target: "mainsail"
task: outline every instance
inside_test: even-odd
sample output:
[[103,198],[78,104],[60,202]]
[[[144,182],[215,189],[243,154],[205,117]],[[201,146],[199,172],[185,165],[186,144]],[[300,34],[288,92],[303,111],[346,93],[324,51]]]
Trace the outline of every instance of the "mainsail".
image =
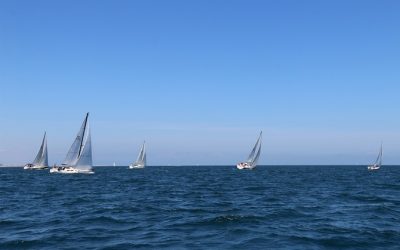
[[145,145],[145,141],[142,146],[137,159],[135,163],[135,165],[145,166],[146,164],[146,158]]
[[376,160],[374,164],[375,165],[380,167],[382,164],[382,155],[383,151],[382,149],[382,145],[381,143],[380,151]]
[[262,133],[261,131],[258,139],[249,156],[246,162],[251,166],[256,166],[261,152],[261,145],[262,137]]
[[45,132],[40,149],[39,150],[37,155],[32,164],[36,166],[40,166],[47,167],[48,165],[48,158],[47,147],[47,143],[46,132]]
[[89,124],[88,119],[89,113],[87,113],[82,125],[73,143],[70,148],[64,161],[62,165],[70,166],[86,170],[92,168],[92,159],[91,138]]

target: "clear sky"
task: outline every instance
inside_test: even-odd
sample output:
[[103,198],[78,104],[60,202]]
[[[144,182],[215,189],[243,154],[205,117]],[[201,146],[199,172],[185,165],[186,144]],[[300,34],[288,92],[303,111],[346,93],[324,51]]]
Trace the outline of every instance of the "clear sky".
[[246,158],[260,130],[265,131],[261,164],[368,164],[376,157],[381,139],[384,143],[384,163],[400,165],[400,1],[337,0],[227,1],[218,0],[180,1],[71,1],[38,1],[3,0],[0,4],[0,163],[21,164],[33,160],[39,147],[44,130],[48,132],[49,160],[51,164],[62,161],[78,130],[86,112],[90,112],[94,164],[127,164],[135,159],[142,141],[148,141],[148,164],[233,164]]

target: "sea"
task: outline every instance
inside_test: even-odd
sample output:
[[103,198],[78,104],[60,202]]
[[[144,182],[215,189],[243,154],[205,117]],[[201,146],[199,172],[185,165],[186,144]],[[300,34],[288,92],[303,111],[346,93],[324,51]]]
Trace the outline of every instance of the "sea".
[[126,167],[97,167],[93,175],[78,174],[74,175],[51,174],[47,171],[33,171],[20,168],[0,168],[0,249],[205,249],[400,249],[400,166],[383,166],[380,171],[368,172],[365,166],[260,166],[251,171],[239,171],[233,166],[150,166],[143,169],[130,170]]

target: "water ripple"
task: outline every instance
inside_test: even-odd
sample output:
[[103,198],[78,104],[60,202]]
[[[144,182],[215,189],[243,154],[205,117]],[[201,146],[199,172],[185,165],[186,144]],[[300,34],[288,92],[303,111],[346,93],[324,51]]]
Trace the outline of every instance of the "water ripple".
[[96,168],[96,175],[52,175],[45,171],[26,171],[14,168],[0,168],[0,249],[195,249],[344,249],[397,249],[400,236],[400,167],[386,167],[379,172],[373,173],[366,171],[364,166],[319,167],[315,166],[271,166],[258,168],[253,171],[237,171],[233,166],[221,167],[149,167],[138,172],[122,168]]

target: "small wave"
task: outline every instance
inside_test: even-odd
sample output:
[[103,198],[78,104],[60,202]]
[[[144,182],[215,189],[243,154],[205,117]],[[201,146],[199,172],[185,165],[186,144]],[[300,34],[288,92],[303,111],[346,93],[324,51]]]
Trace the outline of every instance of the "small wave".
[[17,240],[13,240],[5,241],[0,243],[0,249],[25,249],[29,248],[34,249],[39,249],[45,246],[45,243],[41,240],[25,240],[19,239]]
[[226,215],[222,216],[218,216],[210,220],[208,222],[222,224],[228,223],[232,223],[251,222],[255,222],[261,219],[262,219],[262,217],[254,216],[232,215]]
[[91,223],[106,224],[104,225],[111,224],[119,224],[124,223],[127,221],[117,218],[116,218],[113,216],[97,216],[93,217],[84,218],[79,222],[82,223]]
[[101,248],[99,249],[104,250],[108,250],[125,249],[154,249],[154,245],[150,244],[143,244],[137,243],[139,244],[133,243],[114,243],[112,244],[108,244],[108,245]]
[[0,220],[0,228],[3,227],[8,227],[19,224],[20,223],[21,223],[20,221],[10,220]]
[[361,196],[348,196],[351,198],[358,201],[368,203],[377,203],[394,202],[400,202],[397,200],[395,200],[387,198],[381,196],[363,195]]
[[229,224],[253,223],[257,223],[261,221],[264,217],[257,216],[239,215],[220,215],[222,216],[218,216],[210,218],[192,221],[175,224],[172,226],[196,227],[199,226],[221,226]]

